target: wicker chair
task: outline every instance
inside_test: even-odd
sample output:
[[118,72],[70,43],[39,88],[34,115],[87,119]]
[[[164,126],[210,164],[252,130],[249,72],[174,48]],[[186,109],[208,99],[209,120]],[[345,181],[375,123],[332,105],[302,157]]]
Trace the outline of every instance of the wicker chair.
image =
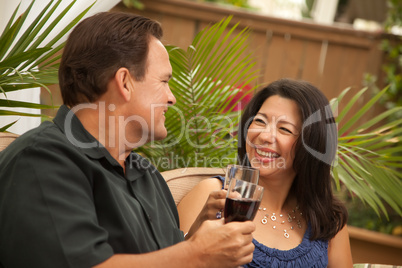
[[6,147],[18,137],[19,137],[19,135],[11,133],[0,132],[0,151],[4,150]]
[[205,168],[192,167],[188,168],[183,168],[166,171],[161,173],[165,179],[171,191],[177,206],[184,196],[197,184],[204,179],[209,178],[213,176],[220,175],[225,175],[225,169],[219,168]]
[[365,264],[361,263],[363,264],[355,264],[354,263],[353,268],[401,268],[402,266],[393,265],[379,264],[373,264],[363,263]]

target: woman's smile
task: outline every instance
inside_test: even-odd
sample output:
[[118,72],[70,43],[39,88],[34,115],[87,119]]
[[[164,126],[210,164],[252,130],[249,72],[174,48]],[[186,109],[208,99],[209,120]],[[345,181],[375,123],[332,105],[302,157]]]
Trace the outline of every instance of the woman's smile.
[[280,173],[283,175],[293,175],[292,169],[294,157],[294,146],[299,136],[301,124],[298,105],[292,100],[275,95],[268,98],[263,104],[258,112],[253,119],[248,129],[247,136],[246,149],[250,163],[254,167],[260,169],[260,174],[264,175]]

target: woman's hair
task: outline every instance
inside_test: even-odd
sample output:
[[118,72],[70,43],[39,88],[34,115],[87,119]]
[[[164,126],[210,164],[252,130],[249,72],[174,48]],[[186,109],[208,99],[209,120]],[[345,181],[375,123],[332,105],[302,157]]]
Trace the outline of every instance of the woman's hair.
[[135,78],[140,81],[145,77],[149,43],[151,35],[160,40],[163,34],[162,29],[159,23],[150,19],[138,15],[123,13],[101,12],[84,20],[77,25],[71,33],[65,46],[60,65],[59,72],[59,82],[64,104],[72,106],[85,102],[93,102],[106,92],[107,84],[119,68],[126,67]]
[[299,109],[302,121],[302,129],[294,146],[295,156],[293,163],[293,169],[297,173],[290,191],[296,196],[299,205],[312,228],[311,240],[322,239],[328,240],[334,237],[346,224],[348,215],[346,208],[338,199],[333,196],[330,171],[335,158],[337,147],[337,129],[334,118],[327,99],[322,92],[308,82],[288,79],[282,79],[272,83],[258,92],[245,108],[239,127],[238,156],[239,163],[250,166],[246,150],[247,131],[254,117],[268,98],[275,95],[295,101]]

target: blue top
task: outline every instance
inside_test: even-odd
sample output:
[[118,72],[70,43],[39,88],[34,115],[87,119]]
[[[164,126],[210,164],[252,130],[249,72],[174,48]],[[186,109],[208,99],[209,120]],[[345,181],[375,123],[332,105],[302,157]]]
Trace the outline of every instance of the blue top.
[[[308,268],[306,267],[316,268],[327,267],[328,263],[328,241],[318,240],[310,240],[311,232],[311,226],[309,224],[301,243],[295,248],[288,250],[279,250],[274,248],[270,248],[258,242],[257,240],[253,239],[253,243],[255,247],[253,254],[253,259],[251,263],[243,266],[245,268],[257,268],[268,267],[272,268],[281,267],[286,267],[290,268],[293,267]],[[215,176],[223,182],[225,177],[220,176]]]

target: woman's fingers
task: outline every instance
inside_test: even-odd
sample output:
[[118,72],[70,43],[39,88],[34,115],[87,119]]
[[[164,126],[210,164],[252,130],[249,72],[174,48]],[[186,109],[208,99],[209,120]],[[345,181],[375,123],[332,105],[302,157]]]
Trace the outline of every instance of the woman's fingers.
[[220,191],[215,191],[211,192],[207,201],[205,207],[207,210],[208,219],[218,219],[222,217],[222,212],[224,208],[225,204],[226,192],[225,190],[218,190]]

